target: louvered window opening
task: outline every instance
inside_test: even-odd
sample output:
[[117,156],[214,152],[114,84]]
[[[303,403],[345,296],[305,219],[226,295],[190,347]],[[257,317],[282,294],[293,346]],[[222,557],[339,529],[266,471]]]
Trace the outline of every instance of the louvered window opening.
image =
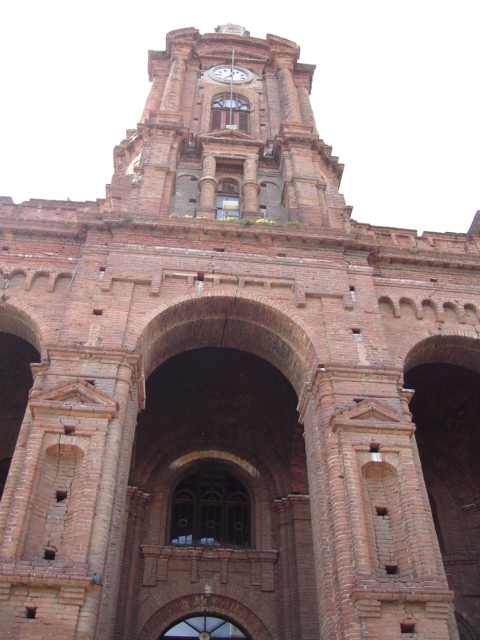
[[238,548],[251,548],[250,524],[250,512],[251,508],[249,496],[244,486],[230,474],[223,471],[199,470],[182,481],[176,489],[173,496],[171,533],[170,540],[171,545],[181,545]]
[[248,100],[236,94],[230,97],[230,93],[224,93],[214,97],[212,103],[211,126],[211,130],[217,130],[224,129],[229,125],[235,125],[239,131],[249,134],[249,113],[250,109]]

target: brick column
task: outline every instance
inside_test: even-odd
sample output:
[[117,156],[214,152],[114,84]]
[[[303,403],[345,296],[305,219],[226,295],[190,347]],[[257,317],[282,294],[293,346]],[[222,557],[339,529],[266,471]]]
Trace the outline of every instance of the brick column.
[[314,116],[309,96],[309,90],[307,86],[303,83],[299,84],[297,82],[297,92],[302,123],[305,125],[312,127],[312,132],[317,133]]
[[250,156],[245,160],[244,169],[242,190],[243,198],[243,211],[244,217],[249,217],[249,214],[257,214],[259,209],[258,200],[258,196],[260,188],[257,182],[257,172],[258,158],[255,156]]
[[216,219],[216,208],[215,204],[218,185],[216,178],[216,160],[214,156],[209,155],[205,155],[203,159],[203,165],[202,176],[199,181],[200,197],[200,202],[196,210],[196,217],[207,217],[212,219]]
[[152,84],[140,121],[142,123],[151,118],[151,115],[157,112],[161,103],[167,76],[163,75],[156,75],[153,79]]
[[189,54],[189,48],[177,48],[172,54],[173,60],[167,80],[163,97],[160,107],[160,111],[176,112],[179,110],[183,89],[185,79],[186,61]]
[[291,123],[301,123],[302,121],[300,108],[297,91],[293,78],[291,67],[291,60],[279,59],[277,62],[278,67],[277,74],[279,88],[281,108],[282,118],[282,122]]

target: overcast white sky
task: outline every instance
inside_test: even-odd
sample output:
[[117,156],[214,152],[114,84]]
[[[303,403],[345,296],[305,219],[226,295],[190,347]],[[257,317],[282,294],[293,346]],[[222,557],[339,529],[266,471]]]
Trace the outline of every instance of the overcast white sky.
[[33,198],[91,200],[103,197],[113,171],[112,150],[139,121],[148,90],[147,49],[164,50],[167,31],[192,25],[205,34],[228,22],[244,25],[255,38],[271,33],[293,40],[301,46],[301,62],[317,64],[312,99],[319,134],[346,166],[341,188],[356,220],[373,224],[422,230],[466,232],[480,202],[479,157],[480,144],[478,31],[480,4],[477,0],[403,0],[333,0],[316,2],[292,1],[293,11],[284,9],[288,4],[245,0],[241,2],[140,0],[85,0],[81,2],[21,1],[2,3],[0,50],[0,195],[12,196],[16,203]]

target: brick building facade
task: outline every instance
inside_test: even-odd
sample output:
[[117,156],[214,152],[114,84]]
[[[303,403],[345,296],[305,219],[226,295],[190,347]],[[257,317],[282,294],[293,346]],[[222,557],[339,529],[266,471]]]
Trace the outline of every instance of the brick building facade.
[[4,488],[0,508],[0,638],[150,640],[164,637],[247,638],[252,640],[479,639],[480,459],[478,455],[480,400],[480,243],[477,220],[468,234],[423,233],[356,223],[338,190],[343,167],[318,135],[309,99],[314,66],[298,63],[299,46],[274,35],[259,40],[232,24],[204,36],[192,27],[168,33],[166,52],[149,52],[150,93],[140,123],[114,151],[114,174],[105,198],[92,202],[30,200],[18,206],[5,197],[0,200],[2,297],[0,306],[1,386],[0,479]]

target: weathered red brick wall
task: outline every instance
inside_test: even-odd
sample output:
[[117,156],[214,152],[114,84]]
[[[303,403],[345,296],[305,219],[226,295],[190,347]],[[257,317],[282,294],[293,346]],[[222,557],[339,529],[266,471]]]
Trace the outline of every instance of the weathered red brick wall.
[[[168,35],[166,52],[150,52],[152,88],[140,123],[114,151],[115,171],[105,199],[84,203],[33,200],[19,205],[0,198],[1,365],[2,413],[0,447],[2,470],[13,456],[0,507],[0,638],[154,639],[187,615],[211,613],[234,621],[252,638],[457,639],[455,614],[462,638],[480,638],[480,595],[477,576],[479,477],[475,453],[478,442],[479,309],[480,244],[478,235],[417,233],[355,223],[339,192],[342,165],[318,136],[307,98],[314,67],[298,63],[299,47],[273,35],[264,40],[223,33],[202,35],[187,28]],[[252,541],[249,549],[170,545],[171,492],[185,472],[210,465],[229,471],[247,487],[252,503]],[[209,131],[211,98],[226,89],[205,72],[212,66],[225,64],[235,44],[238,65],[253,71],[253,80],[234,89],[250,101],[250,132]],[[240,221],[217,221],[212,195],[223,179],[236,182],[240,195]],[[245,202],[259,206],[244,216]],[[33,386],[26,364],[33,361]]]

